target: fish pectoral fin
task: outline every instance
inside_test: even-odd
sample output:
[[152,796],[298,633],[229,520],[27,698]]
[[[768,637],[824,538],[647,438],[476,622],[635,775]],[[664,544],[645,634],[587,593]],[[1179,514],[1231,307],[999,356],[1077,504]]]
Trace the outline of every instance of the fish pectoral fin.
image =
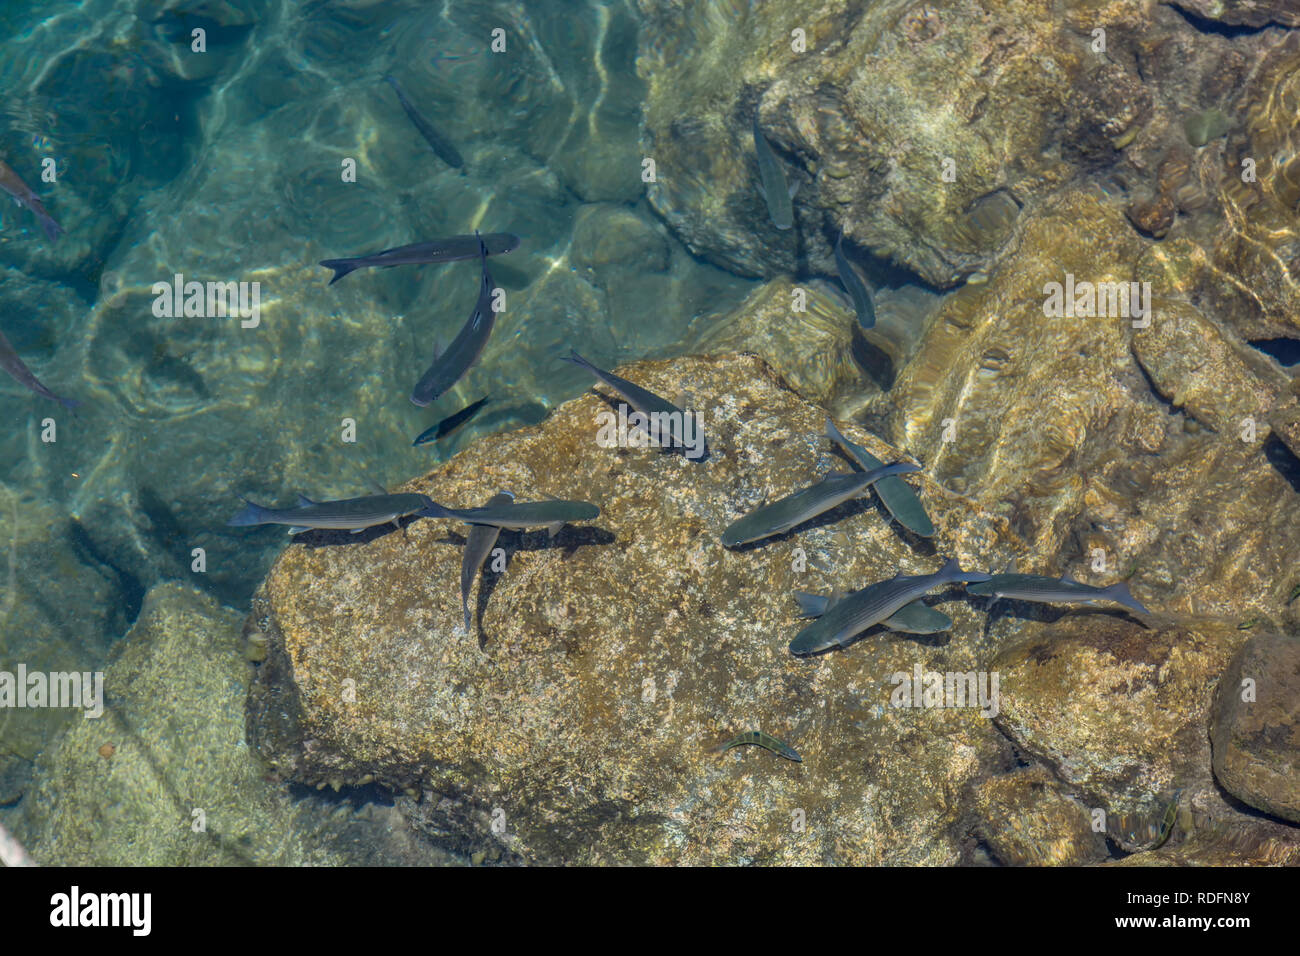
[[288,529],[288,534],[293,535],[299,534],[308,531],[312,530],[312,528],[305,526],[293,526]]
[[802,184],[803,181],[797,180],[789,186],[788,191],[789,196],[792,200],[797,194]]
[[765,201],[767,198],[767,193],[761,181],[756,183],[757,189],[759,193]]
[[349,534],[359,534],[369,529],[365,527],[355,528],[349,530]]

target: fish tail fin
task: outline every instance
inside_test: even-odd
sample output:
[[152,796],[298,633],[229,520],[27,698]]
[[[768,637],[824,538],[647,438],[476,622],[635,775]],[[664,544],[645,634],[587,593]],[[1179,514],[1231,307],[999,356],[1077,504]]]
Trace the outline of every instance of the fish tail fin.
[[991,575],[983,572],[963,570],[956,558],[949,558],[946,562],[940,573],[946,580],[954,582],[978,583],[990,580]]
[[1151,616],[1151,612],[1133,597],[1126,582],[1120,581],[1103,589],[1103,593],[1110,599],[1144,615]]
[[240,496],[240,500],[244,502],[245,508],[232,517],[227,523],[230,526],[250,526],[264,523],[267,514],[269,510]]
[[590,362],[580,355],[575,349],[571,348],[568,356],[561,356],[562,360],[590,370],[593,368]]
[[49,241],[54,242],[63,234],[64,230],[49,214],[42,209],[38,214],[42,228]]
[[426,496],[426,505],[416,513],[420,516],[432,518],[450,518],[454,517],[447,508],[433,501]]
[[333,259],[321,261],[319,264],[333,270],[335,274],[331,278],[329,284],[333,284],[359,267],[351,261],[346,259]]

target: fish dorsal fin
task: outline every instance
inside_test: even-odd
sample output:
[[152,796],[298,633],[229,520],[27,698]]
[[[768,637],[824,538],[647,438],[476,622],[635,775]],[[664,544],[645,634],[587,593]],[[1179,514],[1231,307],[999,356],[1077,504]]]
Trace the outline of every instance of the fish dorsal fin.
[[318,504],[318,502],[314,501],[305,495],[300,493],[297,496],[297,502],[300,507],[306,507]]
[[825,610],[828,611],[840,601],[845,596],[842,590],[838,585],[833,588],[831,593],[827,599]]
[[788,194],[791,199],[795,198],[800,189],[802,184],[802,180],[796,180],[788,187]]
[[1068,573],[1062,575],[1059,580],[1064,584],[1073,585],[1085,586],[1080,582],[1071,578]]

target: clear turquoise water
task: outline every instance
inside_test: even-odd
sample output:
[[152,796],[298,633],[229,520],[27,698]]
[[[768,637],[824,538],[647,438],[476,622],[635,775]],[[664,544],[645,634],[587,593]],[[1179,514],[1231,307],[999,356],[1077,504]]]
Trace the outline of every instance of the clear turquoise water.
[[[284,542],[283,530],[227,528],[241,493],[270,504],[363,494],[422,473],[479,435],[533,421],[590,385],[583,373],[557,361],[573,345],[604,365],[674,353],[715,314],[738,304],[754,283],[695,260],[649,210],[642,181],[636,20],[631,3],[239,2],[206,13],[163,13],[151,2],[6,3],[0,10],[0,156],[41,195],[67,235],[48,243],[28,210],[0,202],[0,329],[44,384],[83,403],[75,416],[0,376],[0,657],[35,669],[96,671],[129,629],[149,591],[165,581],[184,581],[241,610]],[[477,263],[357,272],[333,287],[317,261],[473,230],[517,232],[522,246],[492,267],[510,302],[481,361],[446,397],[424,410],[406,400],[438,340],[445,346],[470,312],[479,282]],[[262,322],[251,330],[232,317],[159,318],[150,288],[180,272],[188,279],[260,282]],[[67,728],[66,714],[12,711],[0,715],[0,807],[14,808],[22,798],[32,763]],[[463,171],[432,155],[381,78],[389,72],[466,158]],[[412,448],[415,434],[485,393],[494,396],[488,409],[447,443]],[[194,26],[207,29],[208,53],[192,54],[186,42]],[[485,39],[498,27],[506,32],[509,55],[490,54]],[[40,162],[56,163],[57,183],[40,183]],[[56,441],[40,440],[45,417],[56,420]],[[206,552],[206,572],[191,570],[195,547]],[[345,418],[355,422],[356,442],[341,441]],[[356,163],[357,182],[340,179],[346,160]]]

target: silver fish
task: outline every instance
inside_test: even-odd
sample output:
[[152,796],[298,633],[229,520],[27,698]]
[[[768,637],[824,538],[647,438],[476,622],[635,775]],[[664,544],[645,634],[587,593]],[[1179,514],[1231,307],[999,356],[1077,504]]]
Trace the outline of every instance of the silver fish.
[[873,300],[870,292],[852,265],[845,256],[842,249],[843,231],[834,247],[834,256],[839,277],[851,299],[860,325],[864,330],[873,328],[877,320]]
[[479,296],[475,308],[458,334],[446,351],[439,356],[436,348],[433,362],[415,386],[410,397],[411,403],[422,407],[428,405],[455,385],[478,359],[486,345],[494,327],[496,315],[492,308],[493,281],[486,265],[487,250],[480,237],[481,280]]
[[289,525],[289,534],[296,534],[315,529],[334,530],[349,530],[355,534],[371,527],[396,522],[399,518],[418,513],[433,502],[424,494],[402,493],[369,496],[325,502],[314,501],[300,494],[298,507],[290,509],[271,509],[244,499],[246,507],[228,521],[230,526],[247,526],[265,524]]
[[1151,612],[1133,597],[1126,582],[1121,581],[1104,588],[1100,588],[1078,582],[1064,576],[1058,579],[1047,576],[1011,573],[994,575],[982,584],[966,588],[970,593],[982,596],[1047,603],[1091,603],[1104,600],[1117,603],[1144,615],[1151,616]]
[[[874,487],[882,502],[893,517],[907,529],[923,537],[934,536],[935,529],[916,492],[907,483],[896,477],[889,477],[877,482]],[[881,467],[883,463],[861,446],[848,440],[828,416],[825,433],[865,470],[871,470]]]
[[705,449],[705,440],[698,415],[690,415],[691,422],[687,422],[688,414],[663,398],[629,381],[597,367],[571,348],[570,355],[561,359],[585,369],[616,392],[629,405],[647,419],[646,429],[654,442],[662,447],[679,447],[687,449],[687,458],[701,458]]
[[888,476],[921,471],[918,465],[900,462],[865,472],[856,472],[852,474],[830,473],[816,484],[761,507],[731,524],[720,537],[726,547],[734,547],[785,532],[859,494],[868,486]]
[[454,145],[431,125],[423,115],[419,113],[410,101],[396,79],[390,75],[383,77],[393,88],[403,109],[412,123],[417,129],[436,155],[455,168],[463,167],[463,159]]
[[[951,617],[917,600],[903,607],[881,623],[885,627],[895,631],[918,634],[938,633],[949,630],[953,623]],[[843,598],[835,594],[824,596],[795,590],[794,595],[805,617],[819,617],[831,606]]]
[[[471,588],[475,577],[495,545],[501,530],[501,525],[473,524],[469,531],[463,555],[461,573],[461,589],[465,628],[467,635],[471,629],[471,615],[468,602]],[[514,499],[513,495],[506,491],[495,495],[487,501],[486,508],[512,503]]]
[[[479,239],[478,235],[458,235],[449,237],[400,246],[361,256],[323,260],[319,264],[335,271],[330,281],[331,285],[352,272],[364,268],[388,268],[403,265],[437,264],[471,259],[480,256]],[[520,237],[510,233],[490,233],[481,237],[489,256],[509,253],[520,245]]]
[[798,183],[791,187],[787,183],[785,171],[780,161],[762,133],[759,122],[759,112],[756,107],[753,119],[753,136],[761,183],[760,190],[766,202],[773,224],[780,230],[790,229],[793,224],[792,198],[798,192]]
[[870,585],[845,597],[828,608],[818,620],[804,628],[792,641],[789,651],[796,655],[807,655],[838,646],[847,646],[855,636],[872,626],[883,622],[933,589],[954,583],[987,581],[990,577],[987,573],[962,570],[955,559],[949,559],[941,570],[935,574],[912,576],[897,575],[893,578]]
[[431,501],[418,512],[421,517],[455,519],[473,524],[488,524],[503,528],[515,530],[537,527],[546,527],[552,536],[567,522],[594,520],[600,513],[599,507],[587,502],[557,499],[543,501],[502,503],[482,507],[465,509],[451,509]]
[[68,408],[74,408],[80,403],[76,400],[59,396],[43,385],[22,361],[5,336],[0,332],[0,366],[17,381],[40,396],[51,399]]
[[25,182],[6,164],[0,160],[0,188],[7,192],[21,205],[33,212],[39,221],[46,236],[52,242],[56,241],[64,231],[46,210],[41,201]]

